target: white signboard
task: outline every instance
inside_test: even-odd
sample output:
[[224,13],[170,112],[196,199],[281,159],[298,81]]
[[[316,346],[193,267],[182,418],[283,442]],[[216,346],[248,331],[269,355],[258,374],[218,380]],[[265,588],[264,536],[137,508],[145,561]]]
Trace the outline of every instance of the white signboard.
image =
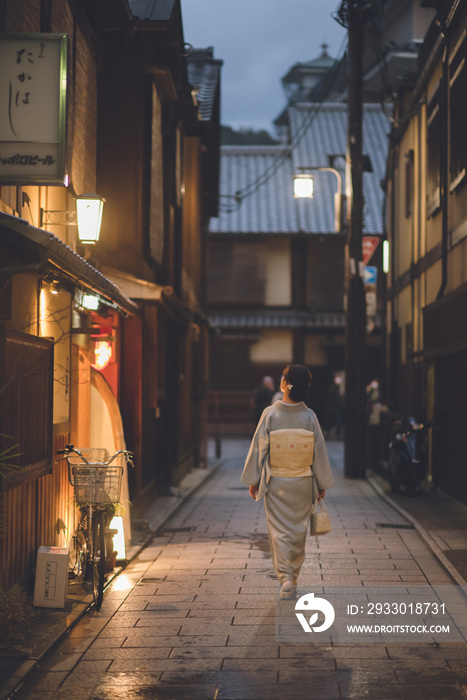
[[9,185],[44,184],[63,184],[65,177],[65,137],[67,58],[67,36],[62,34],[7,34],[0,34],[0,184]]

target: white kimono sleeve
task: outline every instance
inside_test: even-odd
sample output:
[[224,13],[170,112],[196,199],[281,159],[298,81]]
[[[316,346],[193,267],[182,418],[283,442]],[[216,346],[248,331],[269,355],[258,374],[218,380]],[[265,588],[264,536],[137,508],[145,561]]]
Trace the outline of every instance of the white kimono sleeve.
[[313,473],[316,479],[317,485],[319,489],[327,489],[332,488],[335,484],[331,469],[325,441],[318,421],[316,418],[316,425],[314,455],[312,467]]
[[241,481],[249,485],[259,486],[259,491],[257,496],[257,500],[263,497],[267,490],[266,479],[266,468],[269,458],[269,422],[268,417],[271,409],[268,406],[263,413],[258,424],[252,440],[241,477]]

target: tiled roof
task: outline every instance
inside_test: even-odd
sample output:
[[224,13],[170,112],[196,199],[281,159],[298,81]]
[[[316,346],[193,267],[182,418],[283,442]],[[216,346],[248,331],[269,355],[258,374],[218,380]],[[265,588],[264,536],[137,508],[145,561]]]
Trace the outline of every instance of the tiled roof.
[[[210,219],[210,232],[233,233],[273,233],[296,232],[300,230],[298,212],[290,192],[292,184],[292,165],[286,148],[273,146],[225,146],[221,148],[220,203],[219,217]],[[243,199],[240,205],[234,199],[235,193],[271,169],[282,158],[281,165],[254,194]]]
[[119,288],[57,237],[47,231],[32,226],[24,219],[0,212],[0,240],[9,241],[8,237],[14,236],[33,247],[44,261],[44,265],[50,264],[79,280],[107,299],[113,302],[121,309],[132,314],[139,313],[139,307],[122,292]]
[[[210,220],[210,233],[258,233],[291,234],[302,232],[326,234],[334,232],[334,195],[337,185],[334,173],[315,172],[315,195],[313,199],[294,199],[292,193],[292,177],[300,166],[329,166],[328,156],[332,154],[345,154],[347,135],[347,106],[339,103],[328,103],[321,105],[308,104],[291,107],[288,111],[291,139],[301,133],[306,124],[310,125],[301,141],[290,151],[288,147],[229,146],[221,148],[220,211],[219,216]],[[384,195],[379,184],[385,173],[389,126],[389,121],[379,105],[367,104],[364,108],[363,126],[364,142],[364,153],[371,158],[373,173],[364,173],[365,218],[364,232],[379,234],[383,232],[382,208]],[[258,182],[258,186],[252,194],[242,197],[242,192],[254,182]],[[240,192],[240,203],[235,200],[235,194]]]
[[[306,135],[292,152],[294,167],[313,165],[328,165],[328,154],[345,154],[347,137],[347,105],[330,103],[322,106],[313,118],[314,105],[305,105],[290,108],[289,113],[292,135],[299,132],[309,115],[313,121]],[[383,229],[382,213],[383,193],[380,183],[385,174],[388,144],[389,122],[381,107],[375,104],[365,104],[363,112],[363,153],[369,156],[373,169],[373,173],[363,172],[363,182],[365,202],[364,213],[364,230],[369,233],[382,233]],[[300,200],[301,205],[309,205],[306,209],[312,229],[325,232],[331,230],[334,218],[333,207],[333,195],[336,185],[336,177],[331,173],[316,173],[315,184],[316,194],[314,200]],[[317,206],[322,203],[318,193],[319,182],[318,178],[323,181],[323,195],[328,206]]]
[[138,17],[142,20],[157,21],[169,21],[171,17],[175,1],[176,0],[129,0],[130,9],[134,17]]
[[210,325],[214,328],[223,329],[260,329],[265,328],[269,329],[314,328],[345,328],[345,314],[339,312],[317,313],[293,310],[263,310],[261,311],[235,312],[217,314],[213,313],[209,314]]
[[220,70],[222,65],[222,61],[213,59],[212,49],[200,50],[195,49],[190,55],[187,60],[188,78],[189,82],[193,87],[198,89],[197,95],[197,99],[199,106],[199,113],[203,121],[211,121],[213,114],[213,110],[220,79]]

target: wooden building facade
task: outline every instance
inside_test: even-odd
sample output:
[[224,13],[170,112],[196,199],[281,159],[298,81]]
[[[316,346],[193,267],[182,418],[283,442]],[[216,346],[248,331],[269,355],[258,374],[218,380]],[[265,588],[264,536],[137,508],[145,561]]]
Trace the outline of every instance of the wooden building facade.
[[467,341],[465,320],[467,311],[467,201],[466,178],[467,146],[465,120],[467,109],[466,89],[467,5],[464,1],[427,3],[436,14],[420,50],[418,74],[412,82],[400,84],[388,163],[388,190],[387,194],[388,236],[391,248],[387,318],[389,386],[393,387],[392,402],[402,411],[427,420],[430,427],[429,477],[442,488],[467,503],[467,481],[462,440],[467,408],[465,397],[467,385]]
[[[0,32],[66,35],[67,61],[66,183],[56,186],[1,182],[0,187],[0,430],[3,454],[0,481],[0,585],[9,587],[32,576],[38,546],[69,544],[75,525],[76,512],[64,462],[56,462],[56,451],[69,442],[79,446],[106,447],[111,452],[124,446],[135,452],[135,468],[129,476],[129,497],[136,514],[157,492],[166,491],[205,459],[205,428],[208,338],[207,323],[203,310],[203,229],[217,205],[216,161],[218,168],[220,64],[209,51],[192,58],[200,63],[195,75],[200,84],[190,84],[179,1],[166,2],[154,15],[153,3],[116,1],[1,0],[0,5]],[[45,222],[44,213],[73,211],[76,194],[98,192],[106,200],[100,241],[92,248],[79,243],[76,226]],[[211,71],[210,109],[202,114],[195,95],[203,95],[204,71]],[[107,345],[107,362],[101,363],[97,348]],[[127,507],[127,539],[130,534],[130,511]],[[88,308],[86,297],[93,298],[93,309]]]

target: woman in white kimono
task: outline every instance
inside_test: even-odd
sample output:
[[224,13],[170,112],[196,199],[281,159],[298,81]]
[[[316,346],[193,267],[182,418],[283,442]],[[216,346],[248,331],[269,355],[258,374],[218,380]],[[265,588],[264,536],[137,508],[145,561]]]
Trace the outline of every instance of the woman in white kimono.
[[313,502],[324,497],[326,489],[331,488],[334,484],[324,438],[316,414],[304,403],[311,381],[309,369],[300,365],[288,365],[284,371],[281,381],[281,389],[284,393],[283,398],[264,410],[254,434],[241,478],[243,482],[250,485],[249,493],[257,501],[265,497],[265,507],[271,551],[276,574],[281,584],[281,598],[289,599],[295,596],[298,576],[305,557],[305,539]]

